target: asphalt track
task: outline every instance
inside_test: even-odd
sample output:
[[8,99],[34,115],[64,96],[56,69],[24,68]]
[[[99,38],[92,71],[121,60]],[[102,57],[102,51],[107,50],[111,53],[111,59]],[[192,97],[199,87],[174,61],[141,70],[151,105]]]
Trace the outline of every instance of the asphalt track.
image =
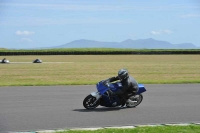
[[179,85],[145,85],[147,91],[143,94],[144,98],[142,103],[137,108],[131,108],[121,109],[117,107],[113,108],[98,107],[97,109],[91,111],[83,108],[82,101],[91,92],[96,91],[95,85],[89,86],[57,86],[35,87],[0,87],[0,131],[1,133],[21,131],[32,131],[70,128],[81,127],[79,128],[94,127],[117,126],[123,126],[143,124],[174,123],[183,123],[200,122],[200,84],[183,84]]

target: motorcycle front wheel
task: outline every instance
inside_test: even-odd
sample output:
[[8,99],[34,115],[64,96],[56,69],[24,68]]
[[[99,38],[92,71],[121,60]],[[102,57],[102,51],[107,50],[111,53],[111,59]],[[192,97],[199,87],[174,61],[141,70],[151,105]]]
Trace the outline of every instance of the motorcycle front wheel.
[[126,103],[127,107],[131,108],[134,107],[138,106],[142,101],[143,99],[143,95],[141,94],[137,95],[135,95],[128,98],[133,101],[135,102],[133,103]]
[[[93,95],[89,95],[84,99],[83,104],[83,106],[87,109],[95,109],[98,105],[99,107],[100,101],[100,100],[96,101],[96,99],[96,97],[91,96]],[[95,100],[96,102],[95,104]]]

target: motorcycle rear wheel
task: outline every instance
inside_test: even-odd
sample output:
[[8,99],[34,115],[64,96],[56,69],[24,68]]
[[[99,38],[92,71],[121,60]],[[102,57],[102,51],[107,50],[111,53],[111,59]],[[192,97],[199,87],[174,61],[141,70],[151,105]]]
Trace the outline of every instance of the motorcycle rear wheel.
[[91,96],[93,95],[89,95],[84,99],[83,104],[83,106],[87,109],[95,109],[98,105],[99,107],[100,101],[99,99],[95,104],[94,102],[96,101],[96,97]]
[[137,94],[139,95],[136,95],[129,97],[130,100],[135,101],[136,101],[136,102],[132,104],[130,103],[126,103],[126,104],[128,108],[132,108],[137,106],[141,103],[143,99],[143,95],[141,94]]

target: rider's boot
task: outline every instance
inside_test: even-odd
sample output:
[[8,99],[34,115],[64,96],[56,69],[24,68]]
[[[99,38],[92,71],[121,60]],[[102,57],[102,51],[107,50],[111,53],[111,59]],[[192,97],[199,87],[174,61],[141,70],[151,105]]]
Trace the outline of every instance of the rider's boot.
[[127,107],[125,103],[123,103],[120,107],[121,109],[122,107],[122,109]]
[[121,101],[120,109],[121,108],[126,108],[126,100],[122,98]]

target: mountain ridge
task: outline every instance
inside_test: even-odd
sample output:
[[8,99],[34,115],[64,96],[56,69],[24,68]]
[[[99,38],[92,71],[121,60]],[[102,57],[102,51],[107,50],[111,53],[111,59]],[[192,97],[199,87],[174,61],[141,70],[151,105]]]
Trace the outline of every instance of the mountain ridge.
[[53,47],[50,48],[127,48],[144,49],[181,49],[199,49],[200,47],[198,47],[191,43],[187,43],[173,44],[169,42],[166,41],[156,40],[152,38],[148,38],[146,39],[138,39],[136,40],[128,39],[121,42],[107,42],[91,40],[83,39],[75,40],[71,42],[61,45]]

